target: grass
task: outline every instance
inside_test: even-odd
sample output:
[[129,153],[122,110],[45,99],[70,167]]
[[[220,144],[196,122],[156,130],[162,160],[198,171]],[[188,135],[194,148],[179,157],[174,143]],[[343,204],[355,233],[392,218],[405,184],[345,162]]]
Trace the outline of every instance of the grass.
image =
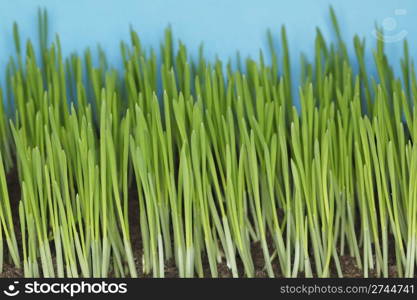
[[[218,59],[211,61],[205,59],[202,49],[197,59],[190,59],[184,44],[174,42],[170,27],[166,30],[160,53],[144,47],[135,31],[131,29],[131,42],[121,42],[122,72],[111,68],[102,49],[98,49],[98,64],[93,63],[96,54],[89,50],[63,58],[58,36],[50,43],[46,10],[39,10],[39,48],[27,42],[24,50],[17,25],[13,26],[16,52],[7,66],[5,92],[0,94],[0,271],[4,261],[22,269],[25,277],[108,277],[166,276],[167,266],[173,264],[180,277],[221,277],[220,267],[225,263],[233,277],[256,277],[259,272],[252,249],[258,247],[262,257],[262,269],[266,276],[313,277],[346,276],[342,259],[349,255],[363,276],[389,277],[393,266],[397,277],[415,277],[417,224],[417,152],[414,102],[417,96],[416,74],[405,39],[400,78],[395,75],[384,50],[384,42],[379,40],[373,53],[377,74],[374,79],[367,70],[365,41],[357,36],[353,39],[354,55],[348,53],[334,11],[329,9],[337,41],[328,44],[318,28],[315,43],[315,54],[311,62],[302,55],[302,76],[299,90],[300,106],[295,107],[289,50],[285,28],[281,29],[280,40],[268,31],[270,62],[261,51],[258,60],[237,58],[237,68]],[[21,199],[10,199],[6,175],[17,170]],[[135,244],[133,231],[140,231],[140,250]]]

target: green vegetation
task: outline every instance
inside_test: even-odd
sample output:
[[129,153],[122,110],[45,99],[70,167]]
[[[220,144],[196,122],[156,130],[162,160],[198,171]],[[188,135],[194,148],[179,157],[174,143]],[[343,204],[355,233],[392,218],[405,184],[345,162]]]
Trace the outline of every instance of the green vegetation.
[[[136,32],[132,30],[130,44],[122,42],[123,72],[110,68],[102,49],[98,50],[98,64],[93,63],[93,53],[88,49],[83,56],[74,54],[67,58],[62,57],[59,37],[48,43],[47,13],[39,10],[39,48],[28,41],[23,50],[16,23],[13,28],[16,52],[6,69],[6,87],[0,97],[0,271],[4,261],[12,263],[29,277],[133,277],[147,275],[164,278],[168,262],[174,265],[180,277],[219,277],[219,265],[226,264],[233,276],[255,277],[256,273],[253,251],[255,244],[263,256],[263,267],[267,276],[306,277],[345,276],[341,258],[350,255],[364,276],[390,276],[390,265],[399,277],[414,277],[417,257],[417,113],[414,107],[417,97],[417,80],[405,40],[401,79],[396,77],[385,53],[383,41],[378,41],[373,54],[377,72],[376,79],[367,74],[365,41],[356,36],[354,40],[355,55],[348,54],[333,9],[330,14],[337,37],[335,43],[327,43],[317,29],[314,61],[303,58],[299,110],[294,106],[289,49],[284,26],[278,40],[268,33],[271,59],[269,64],[262,51],[258,60],[238,58],[238,69],[219,60],[208,62],[201,51],[197,59],[190,59],[185,45],[174,43],[170,28],[166,30],[160,56],[142,45]],[[6,174],[17,173],[21,194],[20,199],[11,198]],[[133,230],[140,233],[140,247],[135,247]]]

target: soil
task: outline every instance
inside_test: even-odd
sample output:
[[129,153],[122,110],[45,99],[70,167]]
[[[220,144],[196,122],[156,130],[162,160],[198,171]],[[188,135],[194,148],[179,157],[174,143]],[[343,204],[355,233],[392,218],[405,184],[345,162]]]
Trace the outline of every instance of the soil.
[[[142,243],[139,230],[139,219],[137,215],[138,210],[137,191],[133,189],[130,193],[129,213],[130,213],[129,219],[132,239],[132,245],[139,277],[152,277],[152,274],[143,274],[142,269]],[[13,217],[17,221],[15,225],[16,237],[20,243],[20,229],[18,213],[18,203],[20,200],[20,187],[18,177],[16,171],[11,171],[7,177],[7,181]],[[363,277],[363,272],[358,268],[355,258],[348,255],[343,255],[339,258],[342,271],[345,278],[359,278]],[[264,267],[264,259],[262,249],[260,243],[253,243],[251,251],[255,268],[255,277],[260,278],[268,278],[267,273]],[[23,270],[19,269],[8,263],[4,263],[2,273],[0,273],[0,278],[19,278],[23,277]],[[170,278],[177,278],[178,274],[177,270],[173,262],[167,262],[165,269],[165,277]],[[218,274],[220,278],[232,278],[232,274],[226,263],[218,264]],[[389,277],[397,277],[395,258],[389,259]],[[210,277],[210,269],[207,260],[203,256],[204,277]],[[283,277],[276,260],[274,260],[273,268],[275,277]],[[242,262],[238,260],[239,276],[244,278],[243,266]],[[337,277],[336,267],[332,264],[330,277]],[[375,272],[370,272],[369,277],[376,277]],[[303,273],[298,275],[302,277]],[[112,277],[113,274],[108,274]]]

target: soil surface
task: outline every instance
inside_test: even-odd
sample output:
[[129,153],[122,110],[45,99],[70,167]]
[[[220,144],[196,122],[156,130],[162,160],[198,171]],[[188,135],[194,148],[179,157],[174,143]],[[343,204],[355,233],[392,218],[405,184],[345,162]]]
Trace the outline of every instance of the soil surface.
[[[129,210],[130,214],[129,218],[132,241],[132,245],[139,277],[152,277],[152,275],[143,274],[142,269],[142,243],[139,230],[137,191],[134,189],[130,191],[130,197]],[[20,200],[20,187],[18,177],[16,171],[11,171],[7,176],[7,180],[12,211],[13,216],[16,221],[15,228],[16,236],[20,244],[20,227],[18,213],[18,203]],[[343,255],[339,257],[341,268],[345,278],[358,278],[363,277],[363,273],[357,265],[355,258],[348,255]],[[262,249],[260,243],[253,243],[251,251],[255,268],[255,277],[260,278],[264,278],[268,277],[264,265],[264,261]],[[13,265],[5,262],[3,266],[3,271],[0,275],[0,278],[16,278],[23,277],[23,270],[15,268]],[[170,278],[177,278],[178,274],[177,270],[173,262],[167,262],[165,269],[165,277]],[[225,262],[218,265],[218,274],[220,278],[231,278],[232,274]],[[389,259],[389,277],[397,277],[395,258]],[[204,277],[210,277],[210,268],[207,260],[203,256]],[[276,277],[283,277],[277,262],[278,261],[274,259],[273,268]],[[239,271],[239,276],[244,278],[243,266],[242,262],[237,260]],[[336,267],[332,264],[331,269],[331,277],[337,277]],[[370,272],[369,277],[375,277],[377,272]],[[303,278],[303,273],[298,275]],[[109,274],[111,278],[113,274]]]

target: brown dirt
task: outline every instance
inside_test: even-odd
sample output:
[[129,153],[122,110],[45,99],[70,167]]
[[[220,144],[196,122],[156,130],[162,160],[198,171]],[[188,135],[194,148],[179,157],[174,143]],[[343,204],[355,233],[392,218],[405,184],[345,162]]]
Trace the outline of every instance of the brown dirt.
[[[137,192],[134,188],[130,193],[129,214],[130,227],[132,239],[132,246],[134,250],[136,264],[139,277],[151,277],[151,274],[143,274],[142,269],[142,242],[140,237],[139,222],[137,215],[138,209]],[[20,241],[20,232],[18,212],[17,208],[20,197],[20,189],[18,177],[16,171],[11,171],[7,177],[7,181],[14,220],[16,220],[15,229],[18,241]],[[339,258],[344,277],[351,278],[358,278],[363,277],[363,273],[358,267],[354,258],[348,255],[344,255]],[[253,243],[251,251],[255,268],[255,277],[260,278],[267,278],[267,273],[264,267],[264,261],[262,249],[260,243]],[[10,264],[5,262],[3,266],[3,271],[0,275],[0,278],[14,278],[23,277],[23,271]],[[167,262],[165,270],[165,277],[170,278],[177,278],[178,274],[177,270],[173,262]],[[218,264],[218,274],[220,278],[231,278],[232,274],[226,263]],[[395,259],[391,258],[389,262],[389,277],[397,277]],[[283,277],[276,259],[273,263],[273,269],[276,277]],[[203,258],[204,276],[209,277],[210,273],[209,265],[206,259]],[[244,272],[242,262],[238,260],[239,276],[244,277]],[[337,277],[336,268],[332,266],[331,277]],[[371,272],[368,276],[375,277],[375,273]],[[392,249],[393,240],[391,239],[391,247]],[[298,275],[303,278],[303,273]],[[268,242],[272,245],[270,238]],[[312,265],[313,270],[314,272],[314,265]]]
[[345,255],[340,257],[340,261],[341,269],[342,269],[345,276],[351,278],[358,278],[363,277],[363,273],[359,268],[356,263],[356,259],[350,256]]

